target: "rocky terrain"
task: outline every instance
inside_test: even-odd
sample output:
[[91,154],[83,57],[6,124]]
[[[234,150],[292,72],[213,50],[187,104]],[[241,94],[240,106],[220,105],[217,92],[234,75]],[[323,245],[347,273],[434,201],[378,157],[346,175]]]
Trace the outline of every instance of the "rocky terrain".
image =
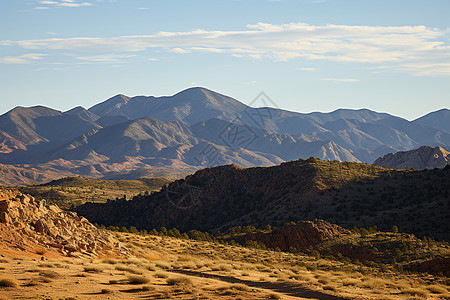
[[0,189],[0,246],[2,255],[8,253],[27,255],[39,255],[49,257],[56,257],[65,256],[82,258],[95,257],[127,257],[130,253],[112,234],[98,229],[83,217],[79,216],[75,213],[63,211],[54,205],[47,206],[45,200],[38,201],[33,197],[26,195],[14,190]]
[[389,153],[375,160],[373,164],[376,165],[396,169],[407,169],[405,168],[424,169],[443,168],[450,164],[450,153],[441,147],[436,147],[422,146],[420,148],[408,151],[402,151],[395,153]]
[[278,226],[289,221],[321,219],[348,228],[355,226],[371,227],[376,226],[384,230],[390,230],[394,224],[403,232],[440,239],[449,240],[449,211],[450,168],[427,170],[394,170],[371,165],[358,163],[321,161],[314,158],[294,161],[272,167],[242,168],[231,165],[203,169],[184,179],[175,181],[159,192],[147,196],[143,195],[134,197],[131,201],[119,200],[103,204],[87,203],[73,209],[78,213],[99,224],[119,226],[135,226],[140,229],[150,230],[164,226],[168,228],[174,227],[184,231],[194,229],[213,232],[240,225],[250,225],[262,227],[268,224]]
[[387,153],[413,149],[424,145],[448,147],[450,143],[449,112],[445,109],[431,113],[411,122],[385,113],[379,113],[365,109],[355,110],[341,109],[328,113],[310,113],[306,114],[265,107],[267,102],[254,102],[252,107],[232,98],[204,88],[190,88],[172,96],[156,97],[117,95],[90,108],[76,107],[64,112],[41,106],[29,107],[17,107],[0,116],[0,175],[0,184],[12,186],[19,185],[40,184],[63,177],[78,176],[100,179],[137,179],[143,177],[153,177],[180,178],[202,168],[227,164],[234,164],[244,167],[277,165],[282,162],[311,157],[331,160],[372,163],[375,159]]
[[257,233],[250,233],[240,237],[243,242],[250,240],[259,242],[263,244],[268,248],[273,249],[279,249],[282,251],[288,251],[293,248],[298,250],[307,248],[311,246],[314,246],[325,240],[347,234],[350,234],[350,231],[334,224],[331,224],[322,220],[317,220],[313,221],[302,221],[298,222],[293,225],[283,226],[269,233],[265,233],[261,232]]

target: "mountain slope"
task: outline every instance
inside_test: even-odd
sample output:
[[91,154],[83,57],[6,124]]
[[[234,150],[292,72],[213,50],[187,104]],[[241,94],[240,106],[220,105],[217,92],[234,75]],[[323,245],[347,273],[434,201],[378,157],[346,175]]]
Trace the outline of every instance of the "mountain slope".
[[40,136],[36,131],[36,127],[35,120],[41,117],[49,117],[61,115],[61,112],[42,106],[38,106],[27,108],[19,106],[0,116],[0,129],[8,134],[12,137],[20,141],[26,145],[36,144],[42,141],[47,141],[45,137]]
[[274,167],[242,169],[236,166],[225,166],[203,169],[183,180],[175,181],[159,193],[146,197],[136,197],[130,201],[113,201],[106,204],[84,204],[74,210],[92,221],[107,225],[132,226],[149,229],[164,226],[168,228],[175,227],[181,230],[199,229],[213,231],[239,225],[252,225],[261,227],[267,224],[279,225],[292,220],[305,220],[319,218],[350,228],[354,226],[377,226],[381,229],[390,229],[396,224],[402,231],[416,234],[448,239],[449,225],[447,221],[450,216],[448,208],[448,189],[442,188],[450,186],[450,168],[425,171],[396,171],[366,164],[318,161],[314,158],[286,163]]
[[435,128],[446,131],[448,133],[450,133],[450,110],[448,109],[442,109],[437,111],[436,111],[425,115],[413,121],[413,123],[421,124],[422,125]]

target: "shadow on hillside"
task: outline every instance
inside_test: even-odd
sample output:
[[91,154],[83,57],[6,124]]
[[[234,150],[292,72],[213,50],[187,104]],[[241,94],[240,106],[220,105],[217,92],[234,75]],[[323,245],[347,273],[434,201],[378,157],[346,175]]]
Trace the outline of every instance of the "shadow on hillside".
[[335,300],[346,299],[343,298],[327,294],[321,292],[315,291],[310,290],[304,287],[299,284],[294,284],[286,282],[270,282],[264,281],[258,282],[247,280],[240,279],[233,277],[205,273],[196,271],[182,270],[169,270],[170,272],[182,274],[184,275],[201,277],[218,280],[231,283],[243,284],[251,287],[258,288],[268,289],[276,292],[285,294],[291,296],[298,297],[302,297],[308,299]]

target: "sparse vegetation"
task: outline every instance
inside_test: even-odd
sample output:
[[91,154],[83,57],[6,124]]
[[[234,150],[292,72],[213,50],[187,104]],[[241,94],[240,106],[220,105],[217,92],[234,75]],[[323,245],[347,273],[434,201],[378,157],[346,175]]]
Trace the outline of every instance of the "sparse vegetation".
[[129,199],[138,194],[147,195],[158,190],[170,181],[164,178],[144,178],[137,180],[104,180],[90,179],[79,177],[68,177],[52,181],[46,184],[23,187],[19,188],[21,192],[31,195],[38,199],[45,199],[51,204],[55,204],[64,209],[68,209],[72,207],[80,205],[86,202],[93,202],[104,203],[111,199],[120,199],[124,197]]

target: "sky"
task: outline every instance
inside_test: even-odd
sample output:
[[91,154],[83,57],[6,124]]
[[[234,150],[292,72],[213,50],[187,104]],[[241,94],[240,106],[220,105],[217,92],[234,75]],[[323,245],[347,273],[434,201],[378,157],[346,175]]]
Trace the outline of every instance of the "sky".
[[154,96],[171,95],[190,87],[201,86],[232,97],[247,104],[255,103],[254,99],[262,92],[268,95],[275,107],[306,113],[315,111],[328,112],[340,108],[358,109],[365,108],[380,112],[385,112],[412,120],[432,111],[450,107],[450,0],[442,0],[182,0],[178,1],[166,0],[0,0],[0,115],[17,106],[43,105],[62,111],[78,106],[88,108],[117,94]]

